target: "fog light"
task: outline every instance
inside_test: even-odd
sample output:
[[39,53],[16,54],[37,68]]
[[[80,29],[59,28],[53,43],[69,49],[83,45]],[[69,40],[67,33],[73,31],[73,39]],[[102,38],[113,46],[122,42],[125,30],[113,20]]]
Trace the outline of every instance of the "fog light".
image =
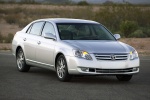
[[136,71],[137,71],[137,68],[134,68],[131,70]]
[[81,68],[82,71],[89,72],[89,68]]

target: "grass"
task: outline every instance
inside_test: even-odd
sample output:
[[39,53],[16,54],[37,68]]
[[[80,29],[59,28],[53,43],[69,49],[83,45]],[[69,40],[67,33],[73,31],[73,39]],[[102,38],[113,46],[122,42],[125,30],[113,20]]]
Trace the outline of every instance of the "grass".
[[20,27],[22,28],[23,27],[27,24],[33,20],[43,18],[52,18],[54,17],[59,18],[57,17],[73,18],[86,19],[93,20],[97,21],[101,23],[107,27],[113,32],[122,32],[120,28],[120,24],[125,21],[132,21],[138,24],[138,29],[146,28],[150,27],[150,19],[149,21],[150,15],[150,7],[148,6],[143,6],[123,5],[108,5],[110,6],[102,5],[95,5],[83,6],[71,5],[73,6],[67,5],[41,5],[35,4],[37,5],[30,4],[32,5],[21,4],[23,5],[17,4],[11,4],[13,5],[7,4],[0,4],[1,8],[0,9],[0,18],[5,20],[7,23],[12,24],[16,24]]
[[9,43],[0,43],[0,50],[11,50],[11,44]]
[[119,41],[121,41],[128,44],[132,46],[137,50],[140,55],[150,55],[150,38],[123,38]]
[[11,43],[14,36],[12,33],[10,33],[6,36],[3,36],[0,32],[0,43]]

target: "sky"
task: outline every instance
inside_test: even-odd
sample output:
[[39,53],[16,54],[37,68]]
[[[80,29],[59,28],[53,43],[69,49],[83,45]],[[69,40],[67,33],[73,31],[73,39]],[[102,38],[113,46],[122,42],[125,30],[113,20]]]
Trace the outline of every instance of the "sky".
[[[150,4],[150,0],[124,0],[130,3],[132,3],[132,4]],[[104,2],[108,1],[108,0],[85,0],[86,1],[90,3],[104,3]],[[119,2],[119,3],[122,3],[123,0],[109,0],[109,1],[113,1],[113,2]],[[43,2],[43,1],[55,1],[55,0],[35,0],[35,1],[40,1],[40,2]],[[74,1],[74,2],[84,1],[84,0],[72,0],[72,1]],[[4,0],[4,1],[10,1],[10,0]],[[21,1],[21,0],[16,0],[16,1]],[[56,1],[61,1],[61,0],[56,0]],[[70,0],[71,1],[71,0]]]
[[[125,1],[136,4],[141,3],[147,3],[145,4],[149,3],[150,5],[150,0],[125,0]],[[90,3],[102,3],[108,0],[85,0],[88,1]],[[122,2],[124,0],[110,0],[108,1],[118,2]],[[77,2],[79,1],[83,1],[81,0],[71,0]]]

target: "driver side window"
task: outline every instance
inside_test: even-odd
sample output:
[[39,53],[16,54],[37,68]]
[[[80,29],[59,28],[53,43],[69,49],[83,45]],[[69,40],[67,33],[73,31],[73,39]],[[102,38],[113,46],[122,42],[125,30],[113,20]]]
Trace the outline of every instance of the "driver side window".
[[42,32],[42,36],[44,36],[45,33],[52,33],[54,36],[55,34],[54,26],[50,23],[48,22],[47,21],[44,27]]
[[43,26],[44,22],[35,22],[32,26],[30,33],[30,34],[37,35],[41,35],[41,30]]

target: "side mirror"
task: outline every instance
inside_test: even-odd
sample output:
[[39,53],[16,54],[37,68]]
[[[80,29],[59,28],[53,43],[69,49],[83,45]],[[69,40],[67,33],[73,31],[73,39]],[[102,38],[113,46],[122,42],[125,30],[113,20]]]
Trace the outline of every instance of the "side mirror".
[[120,34],[114,34],[114,36],[118,41],[121,37]]
[[44,36],[44,38],[56,40],[56,36],[51,33],[45,33]]

